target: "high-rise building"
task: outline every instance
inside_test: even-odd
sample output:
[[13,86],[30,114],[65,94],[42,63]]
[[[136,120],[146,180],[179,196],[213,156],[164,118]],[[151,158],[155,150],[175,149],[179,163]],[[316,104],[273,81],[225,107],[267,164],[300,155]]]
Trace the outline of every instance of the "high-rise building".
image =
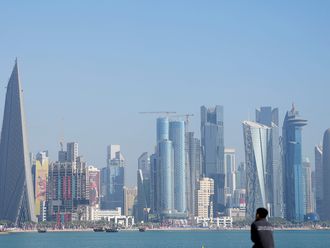
[[314,150],[315,154],[315,188],[316,206],[316,210],[317,214],[320,216],[321,220],[323,216],[322,208],[323,194],[323,157],[322,159],[323,150],[321,145],[317,145]]
[[88,180],[87,184],[89,196],[89,205],[91,206],[95,206],[99,204],[100,204],[100,170],[97,168],[93,166],[88,166]]
[[45,203],[47,199],[46,198],[47,189],[48,169],[48,152],[40,152],[36,154],[35,167],[35,178],[34,182],[35,186],[35,215],[39,218],[37,219],[41,220],[45,219],[45,216],[42,216],[43,210],[42,212],[42,207]]
[[133,188],[125,187],[123,188],[124,202],[124,215],[127,216],[133,216],[134,212],[134,208],[136,200],[137,194],[137,187],[131,187]]
[[187,208],[186,203],[186,186],[185,179],[186,170],[185,165],[186,167],[185,158],[186,160],[185,149],[185,125],[184,121],[171,121],[169,124],[169,137],[172,142],[174,159],[173,158],[174,176],[174,207],[178,213],[185,213]]
[[121,151],[120,147],[121,146],[117,144],[117,145],[112,144],[107,146],[107,165],[109,165],[111,161],[111,160],[116,159],[116,154]]
[[225,202],[225,196],[224,187],[225,182],[224,159],[224,125],[223,106],[216,105],[215,108],[207,108],[204,106],[201,107],[201,137],[202,153],[203,175],[210,178],[214,179],[214,198],[213,202],[214,206],[214,212],[217,214],[224,210]]
[[312,171],[311,164],[308,157],[303,162],[303,172],[305,189],[304,190],[304,196],[305,212],[306,214],[313,213],[315,212],[314,197],[313,191],[312,188]]
[[124,207],[123,198],[124,200],[123,192],[123,188],[125,184],[125,171],[126,163],[123,155],[120,150],[120,146],[116,145],[115,147],[119,148],[119,151],[116,151],[114,157],[112,157],[113,145],[111,145],[111,150],[109,158],[109,152],[107,158],[112,160],[108,160],[107,173],[107,187],[105,200],[105,204],[102,204],[105,209],[115,209],[120,206],[123,212]]
[[187,210],[190,215],[193,216],[195,212],[195,196],[196,184],[201,176],[202,169],[201,166],[201,149],[200,140],[194,137],[194,132],[186,132],[185,135],[186,162],[186,179],[185,177],[186,183],[186,192]]
[[20,84],[17,60],[16,59],[14,67],[7,86],[6,96],[0,144],[0,219],[9,221],[17,225],[26,221],[36,221],[34,206],[34,195],[32,182],[31,167],[29,156],[27,134],[25,123],[24,107],[23,102],[23,91]]
[[150,175],[151,171],[150,170],[150,159],[147,152],[144,152],[138,159],[137,183],[137,202],[136,207],[135,218],[139,221],[147,221],[148,208],[149,210],[150,208],[150,198],[151,194],[150,189],[151,188]]
[[78,143],[74,142],[71,142],[67,143],[67,152],[66,150],[67,156],[67,161],[70,162],[76,162],[76,160],[78,156]]
[[246,209],[248,217],[253,217],[257,208],[262,207],[270,209],[269,198],[269,191],[267,181],[267,176],[269,172],[267,170],[267,163],[269,160],[269,151],[266,146],[270,143],[271,133],[271,129],[267,126],[254,122],[248,121],[244,121],[243,126],[245,153],[247,182],[246,197]]
[[161,174],[158,177],[160,182],[157,187],[160,187],[159,193],[160,192],[159,198],[160,202],[160,213],[166,215],[172,214],[174,211],[174,179],[173,162],[174,158],[173,151],[172,141],[168,140],[163,140],[158,143],[157,148],[157,173]]
[[233,193],[233,192],[236,188],[236,166],[235,149],[231,148],[225,148],[224,155],[225,153],[225,160],[224,158],[225,164],[225,187],[227,192],[231,194]]
[[88,181],[87,176],[88,175],[86,162],[82,161],[81,157],[77,157],[75,162],[59,162],[59,161],[49,164],[47,191],[48,219],[50,221],[55,221],[62,223],[72,221],[74,215],[78,215],[77,210],[79,205],[88,205],[89,203]]
[[266,168],[267,166],[267,180],[266,180],[268,195],[268,200],[270,204],[269,208],[270,216],[277,217],[283,217],[283,186],[283,173],[281,157],[280,152],[279,124],[279,112],[278,108],[274,108],[267,106],[256,110],[256,122],[267,126],[271,129],[271,133],[270,142],[267,146],[268,152],[269,153]]
[[246,189],[246,166],[245,162],[240,162],[238,166],[236,172],[236,189]]
[[304,220],[305,209],[304,202],[304,183],[302,161],[302,127],[306,125],[307,121],[301,118],[297,110],[292,105],[292,109],[286,113],[283,125],[282,137],[283,155],[284,183],[284,193],[285,215],[286,219],[290,221],[300,222]]
[[213,218],[213,205],[212,201],[214,192],[214,180],[210,178],[207,178],[203,177],[205,178],[200,178],[197,183],[195,193],[195,200],[196,198],[195,205],[195,216],[201,218]]
[[323,139],[323,190],[323,194],[322,207],[323,211],[322,212],[321,219],[324,220],[329,221],[330,219],[330,213],[328,209],[329,209],[330,203],[330,179],[329,181],[330,175],[330,129],[327,129],[324,134]]

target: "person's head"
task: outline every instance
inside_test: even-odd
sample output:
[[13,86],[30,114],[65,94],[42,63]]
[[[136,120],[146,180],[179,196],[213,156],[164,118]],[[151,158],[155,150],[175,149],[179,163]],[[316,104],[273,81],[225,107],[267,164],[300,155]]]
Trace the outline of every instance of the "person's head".
[[262,219],[266,218],[268,214],[268,210],[264,208],[258,208],[256,212],[256,219]]

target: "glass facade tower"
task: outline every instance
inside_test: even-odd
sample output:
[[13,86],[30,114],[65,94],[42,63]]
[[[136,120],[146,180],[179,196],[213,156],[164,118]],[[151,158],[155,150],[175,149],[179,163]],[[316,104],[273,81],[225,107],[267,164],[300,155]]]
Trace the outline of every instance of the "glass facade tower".
[[225,194],[224,190],[225,182],[224,159],[224,123],[223,106],[218,105],[213,108],[207,108],[204,106],[201,107],[201,139],[202,153],[203,175],[210,178],[214,179],[214,190],[213,209],[215,213],[215,217],[220,212],[224,210],[225,202]]
[[304,182],[302,162],[302,127],[307,125],[307,121],[301,118],[297,110],[293,106],[291,110],[287,112],[284,120],[282,136],[283,140],[283,158],[284,180],[284,192],[285,214],[286,219],[290,221],[300,222],[304,220],[305,211],[304,202]]
[[243,129],[245,150],[246,170],[247,181],[246,196],[246,201],[247,215],[250,217],[254,217],[257,208],[262,207],[269,208],[269,192],[267,188],[267,166],[270,154],[267,148],[271,138],[271,129],[267,126],[257,123],[249,121],[243,121]]

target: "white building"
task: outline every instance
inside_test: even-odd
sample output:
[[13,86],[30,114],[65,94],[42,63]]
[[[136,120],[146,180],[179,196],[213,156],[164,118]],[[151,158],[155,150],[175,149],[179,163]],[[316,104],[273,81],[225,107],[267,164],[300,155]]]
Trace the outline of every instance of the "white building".
[[199,218],[213,218],[213,207],[212,197],[214,193],[214,180],[210,178],[204,177],[206,178],[202,178],[197,182],[195,194],[195,216]]

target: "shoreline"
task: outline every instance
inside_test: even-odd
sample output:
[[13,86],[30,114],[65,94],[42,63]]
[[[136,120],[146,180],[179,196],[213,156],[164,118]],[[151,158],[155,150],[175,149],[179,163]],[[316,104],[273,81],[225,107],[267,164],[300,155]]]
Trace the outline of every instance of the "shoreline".
[[[219,229],[197,228],[156,228],[152,229],[146,229],[146,232],[150,232],[149,231],[153,232],[157,231],[158,232],[165,232],[178,231],[176,232],[185,231],[190,231],[195,232],[193,231],[199,232],[197,231],[213,232],[217,232],[238,231],[250,231],[250,229],[248,228],[235,228]],[[302,228],[274,228],[274,231],[330,231],[330,229],[328,228],[312,228],[304,227]],[[89,228],[87,229],[47,229],[47,232],[57,233],[64,232],[62,233],[73,232],[93,232],[93,228]],[[1,234],[20,233],[38,233],[37,229],[28,230],[20,229],[10,229],[4,232],[0,232],[0,236]],[[120,232],[139,232],[139,230],[137,229],[121,229]]]

